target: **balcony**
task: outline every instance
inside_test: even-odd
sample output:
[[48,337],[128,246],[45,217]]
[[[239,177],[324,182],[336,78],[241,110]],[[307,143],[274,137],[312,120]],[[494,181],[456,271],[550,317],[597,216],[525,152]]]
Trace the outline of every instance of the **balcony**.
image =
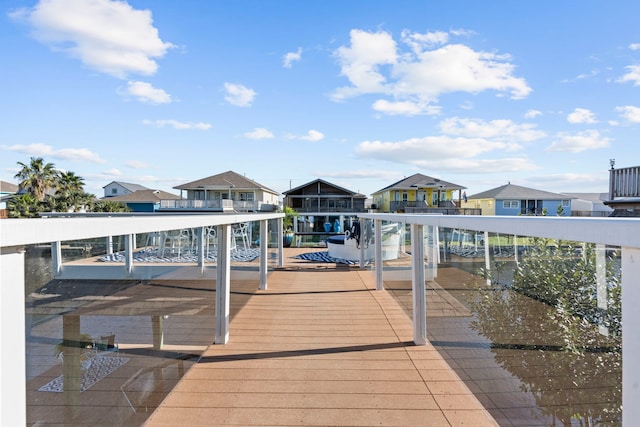
[[[1,233],[2,337],[13,349],[10,357],[2,357],[2,383],[11,385],[16,404],[3,400],[2,424],[19,425],[47,422],[91,424],[92,416],[107,413],[114,424],[208,423],[215,412],[216,423],[253,424],[274,415],[284,424],[349,422],[351,416],[385,425],[412,424],[429,417],[455,426],[464,412],[488,425],[608,424],[630,426],[640,417],[637,361],[640,356],[639,314],[640,289],[634,282],[640,275],[640,221],[629,218],[493,217],[450,215],[359,214],[360,220],[375,222],[372,244],[377,258],[357,268],[327,264],[305,266],[292,257],[305,249],[282,249],[279,220],[284,214],[191,215],[113,215],[106,217],[3,220]],[[189,248],[191,258],[139,261],[135,256],[147,248],[149,235],[158,231],[187,228],[199,236]],[[258,256],[249,262],[234,259],[231,241],[233,224],[251,222]],[[73,259],[61,251],[66,244],[76,246],[90,239],[112,243],[101,247],[122,255],[122,261],[103,262],[104,253]],[[396,259],[380,262],[386,223],[398,223],[404,231]],[[218,227],[214,262],[205,253],[204,227]],[[117,352],[108,352],[83,336],[99,337],[115,333]],[[53,276],[29,288],[25,281],[42,268]],[[62,362],[53,357],[53,350],[62,340],[67,352]],[[60,374],[66,378],[59,392],[39,391],[43,387],[53,389]],[[580,286],[562,287],[565,280],[579,280]],[[109,374],[92,376],[92,365]]]
[[612,168],[610,169],[609,186],[609,199],[605,204],[613,208],[614,212],[609,216],[640,216],[640,166],[614,169],[612,160]]
[[160,200],[160,211],[171,212],[191,212],[198,211],[205,212],[209,211],[218,212],[246,212],[269,211],[275,210],[275,206],[271,204],[267,204],[261,201],[237,201],[228,199],[208,200],[184,199],[179,199],[175,200]]
[[409,214],[415,214],[419,213],[430,214],[455,215],[481,215],[481,209],[471,208],[462,208],[456,207],[452,201],[442,201],[441,206],[435,207],[431,207],[424,201],[390,201],[390,212],[397,212]]

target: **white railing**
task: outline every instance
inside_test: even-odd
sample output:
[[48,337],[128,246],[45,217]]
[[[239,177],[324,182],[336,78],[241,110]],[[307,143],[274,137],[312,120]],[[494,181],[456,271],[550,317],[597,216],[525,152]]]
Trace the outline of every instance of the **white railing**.
[[263,204],[273,207],[260,201],[236,201],[228,199],[208,200],[186,199],[164,199],[160,201],[160,210],[203,210],[226,211],[236,211],[243,212],[258,211],[262,209]]
[[372,214],[360,214],[359,218],[375,221],[376,262],[375,267],[377,289],[383,289],[381,253],[379,232],[382,221],[400,222],[411,226],[411,238],[413,298],[414,340],[417,344],[423,344],[427,342],[425,296],[425,284],[424,248],[423,243],[424,227],[435,227],[482,231],[487,237],[489,232],[518,236],[527,236],[593,243],[621,247],[622,331],[622,366],[623,426],[634,426],[640,418],[640,373],[640,367],[637,362],[640,358],[640,313],[640,282],[640,218],[602,218],[499,216],[456,216],[434,215]]
[[[277,235],[282,235],[282,213],[248,214],[177,215],[151,214],[106,214],[71,217],[28,219],[4,219],[0,221],[0,346],[0,400],[2,404],[0,415],[0,425],[26,425],[26,349],[25,270],[25,246],[46,243],[52,243],[52,261],[56,263],[55,247],[60,248],[60,242],[114,236],[125,236],[126,245],[125,271],[132,272],[133,235],[144,233],[190,228],[202,231],[206,226],[216,226],[218,230],[218,256],[216,268],[216,343],[225,344],[229,337],[229,308],[231,228],[233,224],[256,221],[260,222],[260,289],[267,289],[267,270],[268,220],[277,220]],[[282,265],[282,239],[278,239],[279,265]],[[200,254],[204,250],[200,242]]]
[[610,169],[610,185],[609,200],[613,200],[617,198],[635,198],[640,197],[640,166],[615,169]]

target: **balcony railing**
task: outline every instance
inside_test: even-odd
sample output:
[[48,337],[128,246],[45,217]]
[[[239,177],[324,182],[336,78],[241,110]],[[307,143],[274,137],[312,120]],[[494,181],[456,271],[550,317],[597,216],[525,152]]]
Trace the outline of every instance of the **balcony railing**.
[[160,201],[160,211],[226,211],[246,212],[267,211],[274,211],[274,205],[265,203],[261,201],[236,201],[228,199],[208,200],[186,199],[171,199]]
[[609,200],[612,201],[618,198],[640,198],[640,166],[615,169],[610,169],[610,183]]

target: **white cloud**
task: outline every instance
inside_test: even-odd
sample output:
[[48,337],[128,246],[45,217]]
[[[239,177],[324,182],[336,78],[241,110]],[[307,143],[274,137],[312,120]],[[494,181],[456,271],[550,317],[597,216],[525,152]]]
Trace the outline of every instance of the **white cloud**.
[[178,130],[207,130],[211,128],[211,124],[200,122],[195,123],[193,122],[182,122],[170,119],[166,120],[143,120],[143,124],[161,128],[168,126],[172,127]]
[[401,34],[401,40],[411,48],[414,53],[418,54],[426,48],[431,48],[437,46],[443,45],[449,41],[449,34],[445,32],[440,31],[424,33],[425,34],[413,33],[407,30],[403,30]]
[[435,169],[441,171],[468,173],[492,173],[510,171],[536,170],[537,166],[524,157],[497,158],[491,159],[478,157],[494,151],[503,151],[509,147],[507,143],[479,138],[453,138],[446,136],[432,136],[434,137],[412,138],[407,140],[395,142],[367,141],[360,143],[356,148],[356,154],[363,157],[403,164],[408,164],[427,169]]
[[510,120],[504,120],[498,119],[490,121],[486,121],[478,119],[468,119],[455,117],[441,121],[439,126],[443,134],[472,138],[475,137],[480,138],[493,139],[515,143],[520,142],[529,142],[537,140],[546,136],[545,132],[536,129],[536,125],[527,123],[519,124],[515,123]]
[[163,90],[155,88],[149,83],[137,81],[128,81],[127,94],[135,96],[139,101],[152,104],[166,104],[172,102],[171,96]]
[[314,130],[309,130],[307,134],[302,136],[299,136],[298,139],[303,140],[315,142],[322,140],[325,136],[321,132]]
[[590,124],[597,123],[594,113],[587,109],[581,108],[577,108],[567,116],[567,122],[575,124]]
[[531,119],[542,115],[542,112],[538,110],[533,109],[529,109],[524,115],[524,118],[529,119]]
[[35,7],[21,9],[11,14],[14,19],[21,20],[31,26],[33,38],[55,50],[63,52],[70,56],[78,59],[89,68],[123,79],[130,73],[152,75],[157,71],[158,66],[154,59],[163,57],[173,44],[161,41],[149,10],[136,10],[124,1],[98,0],[41,0]]
[[250,106],[257,95],[255,91],[240,84],[229,83],[225,83],[224,86],[226,92],[225,99],[228,102],[233,105],[241,107],[246,107]]
[[292,63],[295,61],[300,61],[301,59],[302,49],[298,48],[296,52],[290,52],[286,53],[283,57],[283,66],[286,68],[292,68]]
[[620,82],[632,82],[634,86],[640,86],[640,65],[632,65],[625,67],[629,72],[619,79]]
[[102,172],[102,174],[107,176],[108,177],[118,177],[122,176],[122,172],[119,169],[115,168],[111,168]]
[[574,134],[570,134],[565,132],[561,132],[556,135],[556,141],[546,148],[545,151],[578,153],[584,151],[609,147],[610,139],[606,137],[602,137],[597,130],[588,130]]
[[[436,49],[428,50],[434,45],[447,43],[446,33],[435,33],[419,34],[406,31],[402,32],[401,41],[409,48],[402,51],[389,33],[380,31],[375,33],[355,29],[350,32],[350,45],[338,48],[334,53],[341,67],[341,74],[348,78],[350,86],[337,88],[332,95],[332,100],[339,101],[365,94],[381,94],[394,99],[381,107],[380,100],[375,105],[380,111],[398,115],[398,108],[383,108],[405,101],[424,108],[437,102],[438,97],[444,94],[455,92],[479,93],[488,90],[493,90],[500,93],[509,92],[514,99],[526,97],[531,91],[525,80],[514,76],[514,66],[509,62],[510,56],[474,50],[462,44],[447,44]],[[416,115],[414,108],[406,110],[408,114]]]
[[261,139],[269,139],[274,138],[274,134],[272,132],[265,128],[254,128],[254,130],[250,132],[245,133],[244,136],[250,139],[260,140]]
[[407,116],[422,115],[436,115],[440,114],[441,110],[440,106],[430,105],[424,102],[420,103],[409,101],[397,101],[395,102],[382,99],[375,101],[372,107],[375,111],[384,113],[388,115],[403,115]]
[[141,161],[134,160],[130,160],[126,162],[125,163],[126,166],[135,169],[147,169],[151,166],[149,164]]
[[633,43],[629,45],[629,49],[632,50],[640,50],[640,43]]
[[626,106],[622,106],[616,107],[616,111],[620,113],[621,117],[623,117],[626,121],[634,123],[640,123],[640,107],[628,105]]
[[18,144],[9,146],[3,145],[1,147],[6,150],[19,152],[38,157],[51,157],[55,159],[75,161],[85,161],[95,163],[107,163],[99,155],[85,148],[69,148],[57,149],[45,144],[37,143],[28,145]]

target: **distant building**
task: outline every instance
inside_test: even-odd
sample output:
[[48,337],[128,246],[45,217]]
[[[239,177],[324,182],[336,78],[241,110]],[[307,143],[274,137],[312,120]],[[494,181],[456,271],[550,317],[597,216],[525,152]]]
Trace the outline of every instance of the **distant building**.
[[283,206],[292,208],[298,212],[365,212],[365,207],[366,195],[361,194],[331,183],[321,179],[316,179],[300,186],[284,192]]
[[613,211],[613,209],[604,203],[607,201],[608,193],[561,193],[571,198],[571,216],[598,217],[608,217]]
[[263,211],[270,211],[275,210],[279,203],[279,193],[242,175],[232,171],[228,171],[204,178],[174,187],[181,192],[179,200],[161,200],[161,211],[235,211],[240,212]]
[[134,212],[155,212],[161,209],[160,208],[161,200],[175,200],[179,199],[179,196],[160,190],[142,189],[144,190],[139,190],[119,196],[107,197],[102,199],[117,202],[121,202],[125,204]]
[[105,198],[121,196],[135,192],[141,190],[149,190],[148,188],[141,185],[129,183],[118,181],[114,181],[103,187],[104,191],[104,196]]
[[558,210],[561,206],[563,216],[570,216],[572,209],[572,197],[566,195],[539,190],[516,185],[509,183],[509,184],[494,188],[468,197],[466,202],[462,201],[462,207],[474,208],[478,208],[482,210],[482,215],[541,215],[545,214],[551,216],[557,215]]
[[611,159],[611,166],[609,180],[609,189],[608,200],[604,203],[614,210],[609,216],[620,217],[640,217],[640,166],[614,169],[615,160]]
[[8,212],[7,203],[13,196],[19,192],[19,187],[18,185],[3,181],[0,180],[0,218],[8,218]]
[[[372,194],[373,202],[371,208],[376,209],[380,212],[425,213],[461,213],[456,211],[462,198],[462,192],[466,187],[439,179],[417,173],[394,183],[377,191]],[[458,198],[457,204],[454,198]]]

